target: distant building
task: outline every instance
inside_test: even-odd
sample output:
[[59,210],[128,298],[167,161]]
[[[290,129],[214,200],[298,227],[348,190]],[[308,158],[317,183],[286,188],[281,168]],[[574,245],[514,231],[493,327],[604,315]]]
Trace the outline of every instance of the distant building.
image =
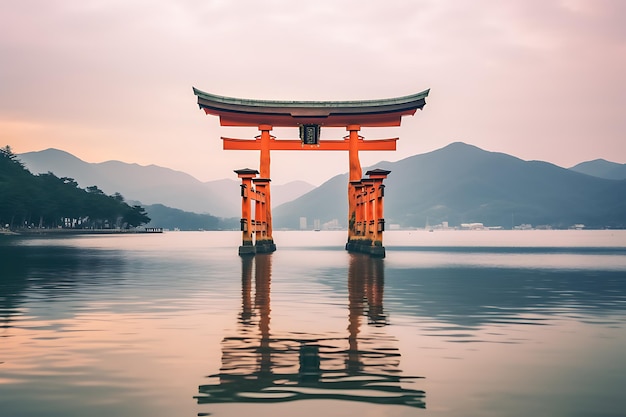
[[306,230],[307,228],[307,218],[305,217],[300,217],[300,230]]
[[320,230],[320,219],[314,219],[314,229],[316,230]]
[[534,227],[536,228],[534,229],[543,230],[552,230],[552,226],[550,225],[538,225]]
[[465,230],[482,230],[485,228],[483,223],[476,222],[474,223],[463,223],[461,224],[461,228]]
[[340,225],[338,220],[336,219],[334,219],[330,221],[323,224],[323,229],[326,230],[341,230],[342,228]]

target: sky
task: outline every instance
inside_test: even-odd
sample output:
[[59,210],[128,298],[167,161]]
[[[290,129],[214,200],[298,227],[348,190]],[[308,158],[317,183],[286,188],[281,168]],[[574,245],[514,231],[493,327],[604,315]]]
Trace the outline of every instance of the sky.
[[[232,170],[259,167],[258,151],[222,151],[221,136],[251,139],[260,133],[256,128],[220,127],[218,118],[200,111],[191,86],[216,94],[241,98],[288,100],[355,100],[397,97],[431,89],[425,108],[412,116],[405,116],[400,127],[362,129],[365,139],[400,138],[396,152],[360,152],[362,166],[371,166],[382,160],[393,161],[438,149],[458,140],[490,151],[507,153],[525,160],[540,160],[566,167],[597,158],[626,164],[626,0],[388,0],[384,1],[346,0],[285,1],[281,0],[0,0],[0,146],[10,145],[16,154],[56,147],[89,162],[116,160],[143,165],[153,164],[186,172],[203,181],[236,177]],[[272,155],[272,181],[278,184],[300,179],[318,185],[334,175],[348,171],[348,153],[275,151]],[[348,134],[343,128],[322,129],[322,139],[339,139]],[[297,129],[276,128],[272,133],[279,139],[297,139]]]

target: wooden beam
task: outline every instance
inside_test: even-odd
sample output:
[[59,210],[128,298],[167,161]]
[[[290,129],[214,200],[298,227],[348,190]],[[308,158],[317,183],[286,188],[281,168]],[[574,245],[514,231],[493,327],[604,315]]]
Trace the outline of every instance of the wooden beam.
[[[349,151],[349,140],[320,140],[319,145],[304,145],[301,140],[282,140],[270,139],[270,150],[288,150],[292,151],[301,150],[326,151]],[[388,139],[366,140],[358,139],[358,151],[396,151],[396,142],[400,138],[392,138]],[[238,139],[222,137],[224,150],[261,150],[261,143],[260,139]]]

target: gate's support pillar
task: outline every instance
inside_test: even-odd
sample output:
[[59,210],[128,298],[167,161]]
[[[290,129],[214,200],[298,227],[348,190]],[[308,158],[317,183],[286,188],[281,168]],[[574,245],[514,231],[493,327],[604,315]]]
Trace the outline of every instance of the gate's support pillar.
[[362,171],[358,154],[359,148],[359,135],[360,125],[348,125],[346,128],[349,133],[348,139],[349,165],[348,203],[348,240],[346,246],[347,250],[353,240],[357,239],[356,226],[357,226],[356,215],[356,192],[355,185],[360,182],[362,175]]
[[372,215],[369,225],[370,228],[369,233],[371,237],[371,245],[369,251],[370,255],[377,257],[385,257],[385,249],[383,245],[383,233],[385,228],[384,211],[384,192],[385,186],[382,181],[389,175],[390,171],[380,169],[376,169],[365,172],[369,177],[367,181],[372,185],[369,188],[369,194],[368,198]]
[[255,178],[253,181],[257,193],[255,211],[255,228],[256,236],[255,249],[256,253],[270,253],[276,251],[276,246],[273,241],[272,237],[271,222],[271,211],[269,195],[269,185],[271,180],[268,178]]
[[257,233],[256,242],[256,252],[261,253],[273,252],[277,249],[272,236],[272,222],[270,180],[270,155],[271,143],[273,139],[270,134],[273,127],[267,124],[261,124],[258,127],[261,132],[260,139],[260,178],[256,179],[255,183],[258,189],[265,194],[262,212],[256,214],[256,218],[262,217],[265,224],[265,230],[262,232],[260,237]]
[[[347,250],[353,252],[361,252],[369,254],[374,257],[385,257],[385,249],[383,245],[384,219],[384,186],[383,181],[391,171],[376,169],[365,173],[370,177],[362,179],[359,183],[351,182],[351,186],[355,190],[356,198],[354,235],[345,246]],[[359,227],[360,223],[364,226]]]
[[242,244],[239,248],[239,255],[255,255],[255,249],[253,245],[253,239],[252,235],[254,231],[252,225],[253,221],[252,219],[251,202],[254,198],[254,191],[252,185],[252,180],[259,173],[257,170],[247,169],[234,170],[242,181],[241,187],[242,207],[241,222]]
[[363,195],[363,185],[361,181],[352,181],[351,184],[353,187],[355,195],[355,231],[353,239],[363,239],[365,235],[365,207]]

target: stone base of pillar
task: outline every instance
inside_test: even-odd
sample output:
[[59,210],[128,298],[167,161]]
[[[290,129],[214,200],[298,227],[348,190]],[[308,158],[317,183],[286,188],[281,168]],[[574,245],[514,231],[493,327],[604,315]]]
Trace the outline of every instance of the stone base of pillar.
[[256,241],[255,247],[256,249],[256,253],[271,253],[275,251],[276,251],[276,246],[273,240],[274,239],[268,239],[264,240]]
[[369,254],[371,257],[380,258],[385,258],[386,254],[386,252],[384,246],[380,245],[381,246],[373,246],[369,247]]
[[372,257],[380,258],[384,258],[386,255],[384,246],[382,246],[382,242],[373,242],[368,239],[354,239],[347,242],[345,248],[348,252],[352,252],[368,254]]
[[242,245],[244,246],[239,246],[238,254],[241,256],[246,256],[255,255],[256,251],[255,247],[251,245]]

